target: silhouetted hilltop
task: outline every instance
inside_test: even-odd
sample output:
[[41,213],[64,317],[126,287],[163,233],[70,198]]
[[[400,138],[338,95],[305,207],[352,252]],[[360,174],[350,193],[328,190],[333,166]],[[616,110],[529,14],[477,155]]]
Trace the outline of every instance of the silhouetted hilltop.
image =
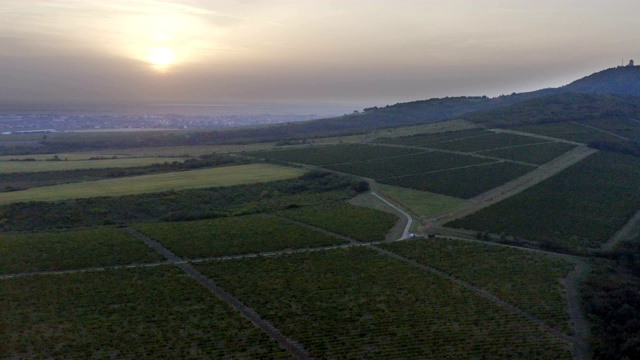
[[616,94],[640,96],[640,66],[619,66],[621,67],[612,68],[601,71],[585,77],[557,89],[561,92],[590,93],[591,94]]

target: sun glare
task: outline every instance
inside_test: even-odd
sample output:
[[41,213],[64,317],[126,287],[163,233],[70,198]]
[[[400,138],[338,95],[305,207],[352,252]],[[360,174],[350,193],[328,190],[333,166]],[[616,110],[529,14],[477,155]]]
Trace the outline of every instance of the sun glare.
[[171,49],[164,47],[153,47],[148,57],[148,59],[154,66],[157,70],[165,70],[175,61],[175,57],[174,53]]

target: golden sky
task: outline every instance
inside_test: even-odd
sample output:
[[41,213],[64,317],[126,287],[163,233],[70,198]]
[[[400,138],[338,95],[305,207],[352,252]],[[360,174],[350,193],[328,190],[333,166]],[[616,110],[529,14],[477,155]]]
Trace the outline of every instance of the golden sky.
[[461,95],[494,95],[561,85],[579,77],[613,66],[640,54],[638,45],[640,1],[560,0],[396,0],[392,1],[372,0],[217,0],[213,1],[95,0],[60,1],[52,0],[0,0],[0,101],[268,101],[345,102],[382,104],[434,97]]

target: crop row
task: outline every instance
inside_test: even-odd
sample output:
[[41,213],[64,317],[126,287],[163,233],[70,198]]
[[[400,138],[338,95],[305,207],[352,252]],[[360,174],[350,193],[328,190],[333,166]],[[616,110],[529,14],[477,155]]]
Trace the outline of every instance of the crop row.
[[560,123],[552,123],[533,125],[519,126],[510,129],[558,138],[583,143],[588,143],[599,140],[614,141],[618,139],[613,136],[597,130],[575,124],[567,122]]
[[135,228],[158,241],[178,255],[187,258],[199,258],[262,252],[298,248],[315,247],[341,244],[345,241],[285,220],[261,215],[246,216],[184,222],[158,223],[145,223],[134,225]]
[[568,344],[553,337],[528,320],[452,282],[363,247],[337,250],[259,258],[199,263],[197,268],[251,307],[285,334],[303,345],[313,358],[554,358],[567,359],[571,358]]
[[533,167],[511,163],[499,162],[501,163],[483,164],[477,166],[455,169],[439,172],[383,179],[378,182],[392,185],[438,193],[461,198],[468,199],[494,188],[525,174],[533,170]]
[[564,288],[560,282],[574,267],[573,263],[557,257],[500,246],[488,245],[475,242],[458,240],[441,240],[421,239],[380,245],[384,248],[429,266],[434,267],[486,290],[506,301],[539,318],[548,324],[559,328],[568,333],[570,329]]
[[640,202],[640,159],[615,153],[599,152],[553,177],[525,191],[466,217],[447,224],[449,226],[492,232],[498,234],[504,233],[539,242],[548,247],[559,247],[571,250],[582,250],[588,248],[598,248],[629,220],[638,209]]
[[278,214],[291,219],[313,225],[343,235],[365,242],[384,240],[386,236],[398,220],[398,217],[392,214],[372,209],[351,205],[347,203],[342,202],[336,203],[305,207],[296,209],[286,210],[278,213]]
[[140,263],[163,260],[164,258],[148,247],[142,242],[129,234],[123,229],[117,228],[102,227],[93,229],[69,231],[57,231],[34,233],[0,233],[0,274],[77,269],[91,267]]
[[541,140],[533,137],[499,133],[485,136],[481,136],[466,138],[429,145],[430,147],[434,147],[440,149],[452,150],[464,152],[475,152],[521,145],[536,143],[542,142]]
[[266,151],[251,153],[249,155],[272,160],[309,164],[312,165],[326,165],[351,162],[390,157],[406,155],[418,152],[420,150],[393,147],[375,146],[360,144],[343,144],[345,145],[324,146],[272,151]]
[[389,159],[383,159],[330,166],[328,168],[339,171],[377,180],[392,177],[416,174],[477,164],[491,162],[491,160],[462,155],[437,152],[428,152]]
[[485,130],[473,129],[474,130],[469,130],[431,134],[424,134],[401,137],[393,138],[380,138],[375,141],[379,143],[411,146],[425,146],[437,144],[443,142],[457,140],[468,139],[490,135],[493,134]]
[[551,143],[533,144],[524,146],[515,147],[484,151],[478,154],[490,156],[541,165],[550,161],[570,150],[574,148],[574,146],[566,143],[553,142]]
[[0,358],[59,359],[144,359],[263,358],[291,358],[279,345],[192,279],[172,266],[160,266],[155,268],[116,270],[48,276],[37,276],[0,280],[0,340]]

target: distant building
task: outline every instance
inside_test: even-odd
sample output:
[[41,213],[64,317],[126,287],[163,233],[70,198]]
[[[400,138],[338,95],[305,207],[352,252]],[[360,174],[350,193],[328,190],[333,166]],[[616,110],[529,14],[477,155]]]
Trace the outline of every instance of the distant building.
[[634,60],[630,60],[628,66],[631,67],[636,66],[634,64]]

